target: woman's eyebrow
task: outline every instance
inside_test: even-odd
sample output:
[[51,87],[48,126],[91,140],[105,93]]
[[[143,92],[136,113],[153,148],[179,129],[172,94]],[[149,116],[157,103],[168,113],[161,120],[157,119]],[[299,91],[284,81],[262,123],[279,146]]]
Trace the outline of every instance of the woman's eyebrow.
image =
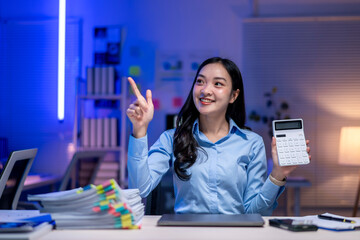
[[[222,80],[226,82],[226,79],[222,77],[215,77],[214,80]],[[200,74],[198,74],[198,77],[201,77],[206,79],[206,77],[204,75]]]
[[213,79],[218,80],[222,80],[226,82],[226,79],[222,77],[216,77]]

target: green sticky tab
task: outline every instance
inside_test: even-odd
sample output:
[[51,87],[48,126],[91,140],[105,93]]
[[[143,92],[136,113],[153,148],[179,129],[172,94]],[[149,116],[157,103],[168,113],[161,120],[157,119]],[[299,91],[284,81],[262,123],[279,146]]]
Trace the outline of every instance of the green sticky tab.
[[130,66],[129,69],[129,75],[137,77],[141,75],[141,70],[140,66]]

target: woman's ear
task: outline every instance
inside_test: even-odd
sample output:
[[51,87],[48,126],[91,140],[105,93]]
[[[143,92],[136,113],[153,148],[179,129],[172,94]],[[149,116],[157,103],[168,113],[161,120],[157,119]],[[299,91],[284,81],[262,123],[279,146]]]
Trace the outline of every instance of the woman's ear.
[[231,103],[235,102],[235,101],[239,95],[240,91],[239,89],[232,91],[232,95],[230,100],[229,103]]

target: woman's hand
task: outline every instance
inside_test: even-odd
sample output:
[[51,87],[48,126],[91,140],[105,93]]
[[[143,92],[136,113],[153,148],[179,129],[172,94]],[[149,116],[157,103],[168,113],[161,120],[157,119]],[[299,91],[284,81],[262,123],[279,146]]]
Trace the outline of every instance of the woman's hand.
[[130,77],[127,78],[137,99],[128,107],[127,111],[127,115],[133,125],[133,136],[136,138],[144,137],[146,135],[148,126],[150,122],[153,118],[154,112],[154,106],[152,100],[152,95],[151,90],[146,90],[146,99],[142,96],[134,80]]
[[[273,168],[271,173],[272,177],[273,177],[278,180],[281,181],[286,177],[298,167],[297,165],[291,166],[280,166],[278,160],[278,156],[276,146],[276,141],[275,137],[272,137],[272,144],[271,142],[272,150]],[[306,140],[307,148],[307,153],[308,151],[310,161],[311,161],[310,148],[308,145],[309,145],[309,140]]]

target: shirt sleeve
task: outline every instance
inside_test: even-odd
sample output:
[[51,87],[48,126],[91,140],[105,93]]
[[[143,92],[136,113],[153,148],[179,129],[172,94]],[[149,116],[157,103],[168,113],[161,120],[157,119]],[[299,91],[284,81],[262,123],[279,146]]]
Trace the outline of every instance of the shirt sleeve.
[[247,172],[248,176],[248,183],[246,191],[244,195],[244,205],[246,213],[259,213],[262,215],[271,215],[273,211],[277,205],[277,200],[285,188],[278,186],[271,182],[267,175],[267,168],[265,148],[264,144],[262,139],[255,142],[252,154],[251,153],[252,158],[248,166]]
[[128,174],[129,188],[138,188],[140,191],[140,196],[144,198],[157,186],[163,176],[168,170],[170,166],[169,163],[172,157],[172,141],[173,143],[172,135],[166,130],[148,151],[148,140],[147,136],[140,138],[136,138],[131,135],[130,134],[128,150],[128,161],[127,165],[128,169]]

